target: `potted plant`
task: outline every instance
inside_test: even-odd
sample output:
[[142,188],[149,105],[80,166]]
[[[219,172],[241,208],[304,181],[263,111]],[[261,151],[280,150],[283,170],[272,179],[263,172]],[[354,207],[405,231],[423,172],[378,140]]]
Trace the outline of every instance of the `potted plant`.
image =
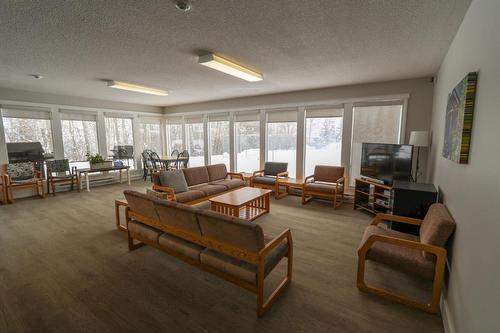
[[112,166],[112,161],[107,161],[99,154],[87,154],[87,161],[89,161],[91,170],[92,169],[98,169],[110,167]]

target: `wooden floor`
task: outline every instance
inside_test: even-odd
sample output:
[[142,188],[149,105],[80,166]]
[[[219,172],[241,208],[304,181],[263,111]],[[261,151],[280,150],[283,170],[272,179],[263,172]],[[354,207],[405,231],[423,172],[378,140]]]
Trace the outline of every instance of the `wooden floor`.
[[[295,259],[293,282],[265,316],[257,320],[255,313],[255,295],[177,260],[153,248],[145,247],[132,252],[128,251],[125,233],[115,230],[113,199],[122,197],[123,189],[134,188],[143,191],[150,183],[138,181],[130,185],[115,185],[96,188],[89,193],[60,193],[55,197],[22,199],[11,205],[0,206],[0,332],[269,332],[443,332],[440,315],[432,315],[362,293],[355,288],[356,250],[364,229],[370,219],[369,215],[356,211],[348,203],[335,212],[326,202],[314,202],[302,207],[299,197],[290,196],[278,201],[271,199],[271,213],[256,220],[268,234],[274,235],[286,227],[291,227],[294,239]],[[406,278],[375,266],[367,273],[377,283],[388,286],[402,285],[416,296],[425,296],[416,289],[422,281],[401,281]],[[268,278],[270,283],[276,282],[283,271],[279,269]]]

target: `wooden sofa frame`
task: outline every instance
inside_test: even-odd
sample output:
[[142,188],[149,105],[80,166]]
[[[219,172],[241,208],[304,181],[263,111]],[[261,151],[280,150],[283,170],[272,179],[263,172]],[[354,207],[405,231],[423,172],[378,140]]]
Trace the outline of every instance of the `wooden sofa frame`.
[[[292,278],[293,254],[293,242],[290,229],[287,229],[282,232],[257,253],[249,251],[202,236],[191,233],[183,229],[177,228],[163,224],[158,220],[149,218],[136,213],[132,211],[127,206],[126,215],[128,246],[130,251],[134,250],[146,244],[161,250],[173,256],[202,270],[213,274],[221,278],[256,294],[257,296],[257,317],[262,316],[290,283]],[[132,238],[128,229],[128,224],[132,219],[188,241],[247,262],[257,266],[257,284],[254,285],[231,275],[225,273],[179,253],[161,247],[147,239],[140,239],[136,236]],[[264,298],[265,260],[267,254],[281,243],[285,239],[287,239],[288,251],[287,256],[287,275],[273,291],[267,299]],[[142,242],[138,244],[134,244],[134,239]]]
[[[359,290],[377,295],[384,298],[417,308],[430,313],[437,313],[439,310],[439,304],[444,274],[445,264],[447,253],[446,249],[440,247],[409,240],[389,236],[379,235],[371,235],[358,251],[358,259],[357,286]],[[366,255],[368,251],[375,242],[383,242],[397,246],[409,248],[427,252],[434,254],[436,258],[431,300],[427,303],[423,303],[406,296],[398,294],[379,288],[368,286],[365,282],[364,278]],[[420,226],[423,220],[401,216],[384,214],[378,213],[372,221],[371,225],[377,225],[382,221],[391,221]]]
[[[166,186],[157,185],[153,184],[152,189],[156,191],[167,193],[167,200],[173,201],[177,201],[175,192],[173,188]],[[218,196],[227,193],[231,192],[242,187],[238,187],[221,192],[217,193],[207,196],[191,201],[182,204],[193,205],[209,200],[210,198]],[[245,181],[244,177],[242,173],[227,172],[227,175],[232,179],[233,177],[238,178]]]
[[[345,177],[341,177],[334,183],[328,183],[332,185],[335,184],[335,190],[334,194],[329,194],[324,192],[306,191],[305,187],[309,180],[314,180],[314,175],[310,175],[305,178],[302,189],[302,203],[303,205],[308,203],[316,197],[332,200],[334,209],[338,208],[344,202],[345,182]],[[342,185],[342,189],[341,193],[339,193],[339,185]],[[341,199],[338,203],[337,196],[341,195]],[[307,196],[311,196],[308,199]]]
[[273,191],[276,199],[279,199],[285,195],[280,195],[279,188],[278,179],[281,178],[287,178],[288,176],[288,171],[283,172],[279,173],[275,176],[274,176],[276,179],[275,184],[271,185],[259,183],[255,183],[254,181],[255,177],[262,176],[264,176],[264,169],[261,170],[255,171],[254,171],[251,178],[250,183],[252,187],[256,187],[265,189],[269,189]]

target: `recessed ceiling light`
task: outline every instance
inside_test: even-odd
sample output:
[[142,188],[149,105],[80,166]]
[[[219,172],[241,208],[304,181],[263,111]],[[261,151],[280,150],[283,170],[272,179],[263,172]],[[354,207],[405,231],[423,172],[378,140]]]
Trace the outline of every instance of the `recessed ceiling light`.
[[37,74],[32,74],[30,75],[32,78],[39,79],[43,79],[44,77],[44,76]]
[[169,91],[149,87],[120,81],[116,81],[112,80],[113,81],[108,81],[108,87],[124,90],[142,93],[163,96],[167,96]]
[[251,82],[260,81],[264,79],[262,74],[249,69],[243,66],[233,62],[215,54],[208,54],[199,57],[199,64],[212,68],[225,73],[242,79]]
[[181,11],[186,12],[190,10],[192,6],[190,2],[191,1],[185,0],[176,0],[175,3],[176,8],[180,10]]

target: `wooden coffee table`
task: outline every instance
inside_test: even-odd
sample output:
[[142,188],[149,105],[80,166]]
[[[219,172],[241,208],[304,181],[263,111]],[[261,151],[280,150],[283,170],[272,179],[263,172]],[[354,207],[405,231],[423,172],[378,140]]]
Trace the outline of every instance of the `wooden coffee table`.
[[282,186],[286,188],[285,192],[280,192],[278,189],[278,193],[277,195],[277,199],[280,199],[288,195],[290,188],[298,189],[302,191],[304,183],[303,179],[291,178],[279,178],[278,181],[278,188],[283,187]]
[[211,206],[211,210],[224,214],[237,217],[251,221],[264,214],[269,213],[270,209],[270,196],[271,190],[249,187],[246,187],[209,199]]

